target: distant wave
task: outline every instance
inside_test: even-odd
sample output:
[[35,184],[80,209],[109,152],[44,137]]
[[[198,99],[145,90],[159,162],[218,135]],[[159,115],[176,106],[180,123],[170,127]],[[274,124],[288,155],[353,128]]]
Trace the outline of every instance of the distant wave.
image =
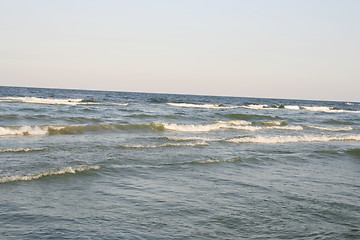
[[126,106],[129,104],[125,103],[108,103],[96,102],[92,100],[90,101],[82,99],[65,99],[47,98],[27,97],[0,97],[0,101],[3,102],[19,102],[37,104],[61,105],[73,105],[71,106],[80,105],[100,105],[98,104],[105,105]]
[[223,116],[231,119],[246,120],[261,120],[270,119],[268,120],[280,119],[279,117],[275,116],[264,115],[248,114],[227,114]]
[[252,104],[248,104],[250,105],[245,105],[240,107],[245,108],[256,110],[277,110],[278,108],[269,107],[268,105],[264,105]]
[[241,161],[241,158],[233,158],[229,159],[209,159],[194,161],[187,162],[169,163],[163,165],[188,165],[197,164],[205,164],[222,163],[233,163],[239,161]]
[[26,152],[41,151],[47,150],[49,148],[20,148],[18,149],[8,149],[0,150],[0,153],[17,153]]
[[201,125],[188,125],[184,124],[164,123],[153,123],[157,128],[166,130],[182,132],[206,132],[224,129],[244,130],[247,131],[257,131],[274,129],[281,130],[303,130],[302,126],[268,126],[264,127],[260,126],[250,126],[250,122],[239,120],[235,121],[218,121],[213,123]]
[[182,147],[186,146],[190,147],[201,146],[206,146],[210,145],[206,142],[204,141],[197,141],[199,142],[183,143],[167,143],[156,145],[128,145],[122,146],[126,148],[143,149],[155,148],[172,147]]
[[340,141],[360,141],[360,135],[344,136],[339,136],[309,135],[305,135],[301,136],[273,136],[265,137],[267,136],[246,137],[229,139],[225,140],[226,142],[237,143],[249,143],[270,144],[293,143],[298,142],[319,142]]
[[55,175],[74,174],[78,173],[76,172],[81,172],[91,170],[96,170],[100,168],[100,166],[78,166],[76,167],[68,167],[56,170],[52,170],[44,172],[34,174],[24,175],[20,175],[10,176],[0,177],[0,183],[14,182],[19,181],[27,181],[36,180],[43,177]]
[[179,103],[167,103],[167,105],[172,106],[179,107],[196,108],[216,109],[229,109],[238,108],[238,106],[224,106],[221,104],[197,104]]
[[327,131],[350,131],[354,129],[351,127],[325,127],[317,126],[307,125],[307,127],[320,130]]
[[249,109],[258,110],[276,110],[280,109],[297,110],[303,110],[315,112],[319,112],[336,113],[360,113],[360,111],[336,109],[332,107],[322,106],[307,106],[287,105],[275,105],[271,107],[267,105],[255,104],[248,104],[250,105],[245,105],[240,107]]
[[319,112],[336,113],[360,113],[360,111],[344,110],[340,110],[332,108],[334,107],[317,106],[308,107],[308,106],[301,107],[308,111]]

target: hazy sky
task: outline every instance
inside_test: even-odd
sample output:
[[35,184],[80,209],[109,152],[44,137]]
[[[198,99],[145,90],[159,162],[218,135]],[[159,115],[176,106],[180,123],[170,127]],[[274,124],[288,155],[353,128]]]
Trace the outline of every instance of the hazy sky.
[[291,98],[360,101],[360,0],[217,0],[130,0],[126,1],[88,0],[0,0],[0,86],[21,86],[151,92],[221,95],[253,97]]

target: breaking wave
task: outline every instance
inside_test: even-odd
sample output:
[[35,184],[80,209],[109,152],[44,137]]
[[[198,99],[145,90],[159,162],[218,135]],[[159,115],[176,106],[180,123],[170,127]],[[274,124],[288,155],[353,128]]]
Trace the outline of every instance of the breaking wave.
[[240,107],[250,109],[257,110],[275,110],[279,109],[275,107],[276,108],[269,107],[268,105],[248,104],[250,105],[245,105]]
[[267,136],[246,137],[230,139],[225,140],[226,142],[237,143],[249,143],[270,144],[293,143],[300,142],[319,142],[340,141],[360,141],[360,135],[344,136],[327,136],[323,135],[319,136],[315,135],[306,135],[302,136],[273,136],[265,137]]
[[320,130],[327,131],[350,131],[354,129],[351,127],[323,127],[317,126],[307,125],[307,127]]
[[318,112],[337,113],[360,113],[360,111],[351,110],[335,109],[334,107],[320,106],[308,106],[288,105],[275,105],[272,107],[267,106],[269,105],[262,104],[264,105],[258,104],[248,104],[250,105],[245,105],[240,107],[249,109],[258,110],[276,110],[280,109],[297,110],[304,110],[314,112]]
[[69,125],[65,126],[46,126],[48,125],[40,126],[18,126],[0,127],[0,137],[13,136],[34,136],[57,135],[64,135],[77,134],[81,134],[85,132],[104,131],[128,130],[149,129],[155,128],[150,124],[141,124],[137,125],[77,125],[73,126]]
[[40,151],[44,151],[48,149],[49,148],[21,148],[17,149],[8,149],[0,150],[0,153],[16,153],[27,152]]
[[302,126],[268,126],[264,127],[260,126],[250,126],[251,124],[250,122],[239,120],[235,121],[218,121],[213,123],[201,125],[188,125],[184,124],[164,123],[153,123],[157,128],[166,130],[182,132],[206,132],[224,129],[244,130],[247,131],[257,131],[274,129],[281,130],[303,130]]
[[74,99],[67,99],[47,98],[27,97],[1,97],[0,100],[2,102],[18,102],[27,103],[38,104],[59,105],[73,105],[71,106],[78,105],[100,105],[98,104],[105,105],[126,106],[129,104],[125,103],[107,103],[95,102],[94,100]]
[[10,176],[0,177],[0,183],[14,182],[19,181],[27,181],[36,180],[43,177],[55,175],[74,174],[80,172],[92,170],[96,170],[100,168],[100,166],[79,166],[75,167],[68,167],[56,170],[52,170],[35,174],[24,175],[20,175]]
[[221,104],[197,104],[179,103],[166,103],[167,105],[172,106],[179,107],[196,108],[216,109],[229,109],[238,108],[238,106],[225,106]]

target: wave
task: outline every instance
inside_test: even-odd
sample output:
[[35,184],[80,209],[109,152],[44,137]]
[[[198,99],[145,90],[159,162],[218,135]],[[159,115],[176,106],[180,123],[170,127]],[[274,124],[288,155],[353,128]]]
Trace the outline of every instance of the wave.
[[137,125],[77,125],[73,126],[69,125],[65,126],[20,126],[0,127],[0,136],[35,136],[56,135],[64,135],[77,134],[81,134],[85,132],[104,131],[128,130],[149,129],[153,129],[158,130],[151,124],[141,124]]
[[327,136],[323,135],[319,136],[315,135],[305,135],[301,136],[270,136],[268,137],[264,136],[246,137],[229,139],[225,140],[226,142],[237,143],[249,143],[270,144],[294,143],[299,142],[319,142],[340,141],[360,141],[360,135],[344,136]]
[[286,126],[287,124],[287,122],[283,120],[279,121],[275,121],[263,122],[259,122],[263,125],[270,126]]
[[300,110],[301,108],[299,106],[295,105],[285,105],[284,107],[285,109],[294,110]]
[[351,127],[324,127],[316,126],[309,125],[305,126],[307,127],[320,130],[327,131],[350,131],[354,129]]
[[346,153],[358,158],[360,158],[360,149],[356,148],[358,149],[355,149],[347,150]]
[[237,157],[239,158],[223,159],[208,159],[196,161],[182,162],[175,163],[171,163],[163,164],[164,165],[181,165],[204,164],[222,163],[232,163],[236,162],[241,161],[241,158]]
[[248,104],[250,105],[245,105],[240,107],[249,109],[258,110],[276,110],[280,109],[297,110],[304,110],[314,112],[318,112],[337,113],[360,113],[360,111],[351,110],[335,109],[334,107],[320,106],[307,106],[287,105],[275,105],[272,107],[267,106],[269,105],[261,104]]
[[0,136],[31,136],[29,135],[36,136],[40,136],[47,135],[49,132],[49,127],[47,126],[22,126],[20,127],[0,127]]
[[312,107],[304,106],[302,108],[308,111],[316,112],[320,112],[335,113],[360,113],[360,111],[346,110],[338,109],[334,109],[333,107],[317,106],[319,107],[314,106]]
[[248,104],[250,105],[245,105],[240,107],[249,109],[258,110],[275,110],[279,109],[277,107],[273,108],[274,107],[269,107],[269,106],[264,104],[262,105],[258,104],[260,105],[256,104]]
[[201,146],[206,146],[210,145],[208,143],[204,141],[199,141],[201,142],[185,143],[166,143],[158,145],[129,145],[121,146],[125,148],[143,149],[159,148],[168,147],[182,147],[186,146],[190,147]]
[[195,141],[195,140],[208,142],[213,141],[220,141],[223,139],[213,139],[201,137],[167,137],[165,138],[171,141],[181,142],[186,141]]
[[0,153],[14,153],[27,152],[40,151],[44,151],[48,149],[49,148],[21,148],[17,149],[8,149],[0,150]]
[[27,181],[36,180],[43,177],[55,175],[74,174],[85,171],[94,170],[100,169],[100,166],[87,166],[83,165],[83,166],[72,167],[68,167],[56,170],[52,170],[44,172],[34,174],[24,175],[20,175],[10,176],[0,177],[0,183],[14,182],[19,181]]
[[264,115],[248,114],[228,114],[223,116],[231,119],[246,120],[263,120],[270,119],[268,120],[280,119],[279,117],[275,116]]
[[250,122],[239,120],[235,121],[218,121],[213,123],[201,125],[188,125],[184,124],[164,123],[153,123],[158,129],[182,132],[206,132],[219,130],[226,129],[243,130],[248,131],[256,131],[276,129],[279,130],[303,130],[302,126],[268,126],[264,127],[260,126],[250,126]]
[[126,106],[129,104],[127,103],[109,103],[95,102],[94,100],[74,99],[67,99],[47,98],[27,97],[0,97],[0,101],[3,102],[18,102],[27,103],[38,104],[59,105],[73,105],[71,106],[80,105],[107,105],[122,106]]
[[214,109],[229,109],[238,108],[238,106],[225,106],[221,104],[197,104],[179,103],[166,103],[167,105],[172,106],[179,107],[196,108]]

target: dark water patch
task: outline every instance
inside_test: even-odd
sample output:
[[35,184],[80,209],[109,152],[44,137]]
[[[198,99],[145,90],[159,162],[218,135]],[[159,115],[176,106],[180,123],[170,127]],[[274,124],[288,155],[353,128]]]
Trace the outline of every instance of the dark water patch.
[[152,103],[156,103],[158,104],[163,103],[167,103],[168,101],[168,99],[166,98],[150,98],[149,97],[148,102]]
[[321,122],[325,124],[338,125],[353,125],[354,123],[350,121],[344,121],[332,120],[329,120]]
[[230,119],[243,120],[281,120],[281,118],[277,116],[267,115],[248,114],[247,114],[225,114],[224,116]]
[[333,150],[317,150],[313,152],[316,153],[321,154],[332,155],[337,155],[341,154],[337,151]]
[[360,159],[360,150],[358,147],[357,149],[352,149],[345,152],[350,155]]
[[178,119],[182,116],[176,115],[159,115],[143,114],[130,114],[132,115],[128,115],[124,117],[139,119],[158,118],[157,119],[159,118],[172,119]]
[[49,135],[53,135],[80,134],[88,132],[105,131],[129,130],[153,130],[162,131],[164,130],[160,127],[154,124],[140,124],[118,125],[108,125],[104,124],[102,125],[96,125],[74,126],[52,127],[48,128]]
[[68,118],[64,118],[65,121],[75,123],[82,123],[91,122],[98,123],[102,121],[101,119],[93,118],[77,117],[70,117]]
[[16,114],[4,114],[0,115],[0,120],[3,121],[12,120],[10,121],[16,120],[20,118],[20,116]]

